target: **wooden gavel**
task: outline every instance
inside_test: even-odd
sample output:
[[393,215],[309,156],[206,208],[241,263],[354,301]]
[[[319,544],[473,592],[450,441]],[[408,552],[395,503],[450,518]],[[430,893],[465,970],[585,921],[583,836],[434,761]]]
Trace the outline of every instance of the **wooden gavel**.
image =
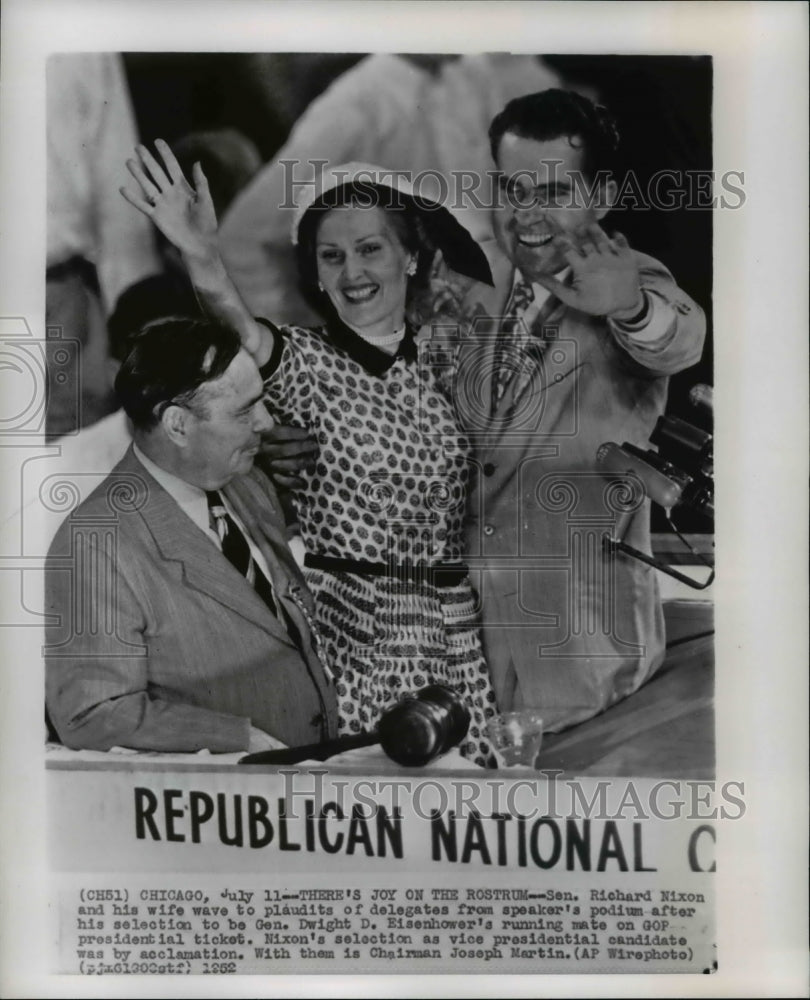
[[283,765],[294,764],[306,760],[325,760],[332,756],[352,749],[379,744],[390,759],[403,766],[421,767],[461,742],[467,734],[470,723],[470,714],[464,702],[454,690],[435,683],[406,696],[383,713],[374,731],[345,736],[315,744],[260,752],[242,757],[238,764],[262,764]]

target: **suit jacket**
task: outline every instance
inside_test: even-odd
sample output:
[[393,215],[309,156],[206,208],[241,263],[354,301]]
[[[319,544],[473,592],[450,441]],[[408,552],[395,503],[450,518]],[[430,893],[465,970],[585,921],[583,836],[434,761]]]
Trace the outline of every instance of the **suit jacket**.
[[[457,355],[456,390],[460,415],[477,445],[466,541],[482,599],[484,648],[501,710],[533,706],[544,710],[548,729],[560,729],[590,717],[633,691],[657,669],[664,656],[664,629],[655,571],[628,556],[603,554],[603,537],[628,518],[622,512],[622,498],[596,470],[596,453],[602,442],[629,442],[644,448],[666,403],[668,376],[699,361],[706,327],[701,309],[677,287],[670,273],[656,260],[637,254],[643,290],[668,304],[671,317],[665,335],[651,343],[636,342],[616,325],[551,300],[536,329],[525,333],[510,356],[499,356],[507,323],[515,323],[506,313],[515,270],[499,251],[491,260],[495,287],[474,286],[466,301],[467,315],[477,316]],[[649,505],[638,496],[625,496],[626,506],[635,507],[624,539],[641,550],[649,551]],[[502,398],[496,402],[493,373],[505,366],[508,372]]]
[[247,749],[251,724],[288,744],[316,742],[336,733],[335,693],[315,652],[307,619],[292,596],[293,587],[311,610],[311,598],[287,545],[282,514],[273,488],[259,469],[235,480],[224,491],[266,559],[277,599],[299,632],[297,642],[244,578],[146,470],[130,448],[114,470],[63,523],[54,540],[46,561],[46,682],[48,710],[62,741],[73,748],[108,749],[115,745],[162,751],[237,751]]

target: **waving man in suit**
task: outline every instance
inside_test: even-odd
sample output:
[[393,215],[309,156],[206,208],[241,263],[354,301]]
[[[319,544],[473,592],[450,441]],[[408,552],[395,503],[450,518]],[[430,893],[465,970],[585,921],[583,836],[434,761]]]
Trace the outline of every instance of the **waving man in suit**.
[[503,199],[494,216],[499,252],[491,259],[494,287],[473,286],[463,309],[481,335],[467,340],[458,366],[457,399],[477,430],[478,474],[468,518],[468,554],[479,564],[485,653],[501,709],[541,708],[552,732],[581,722],[634,691],[660,667],[664,656],[664,624],[655,570],[622,555],[605,555],[603,541],[622,517],[629,544],[650,551],[649,500],[613,492],[596,467],[599,445],[612,441],[645,447],[667,400],[668,377],[700,361],[705,331],[704,314],[659,262],[630,248],[621,234],[608,235],[601,226],[618,196],[614,167],[618,135],[606,111],[573,92],[548,90],[512,100],[490,125],[491,152],[500,171]]
[[150,324],[137,339],[116,380],[116,390],[134,427],[134,443],[114,470],[63,523],[51,547],[46,566],[47,644],[45,648],[48,710],[62,741],[72,748],[107,749],[117,746],[163,751],[255,751],[327,738],[337,731],[334,690],[311,630],[311,598],[286,543],[282,512],[271,483],[253,466],[262,430],[272,424],[263,404],[260,373],[232,331],[201,320],[173,319]]

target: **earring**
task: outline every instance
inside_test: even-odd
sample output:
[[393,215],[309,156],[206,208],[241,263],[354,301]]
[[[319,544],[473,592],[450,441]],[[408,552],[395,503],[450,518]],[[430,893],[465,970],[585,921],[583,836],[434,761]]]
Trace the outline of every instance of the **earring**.
[[415,259],[411,258],[411,259],[406,269],[406,274],[409,276],[415,276],[417,269],[417,265]]
[[322,283],[323,282],[318,281],[317,287],[319,292],[322,293],[324,292],[324,287]]

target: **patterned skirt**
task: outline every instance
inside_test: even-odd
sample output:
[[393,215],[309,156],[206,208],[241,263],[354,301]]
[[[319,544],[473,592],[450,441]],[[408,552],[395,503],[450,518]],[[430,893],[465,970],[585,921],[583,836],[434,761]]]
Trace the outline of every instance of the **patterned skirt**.
[[495,698],[482,650],[475,610],[475,598],[468,578],[453,586],[436,586],[428,582],[309,569],[304,570],[314,598],[323,656],[335,675],[340,734],[353,734],[374,728],[382,713],[404,695],[436,682],[454,689],[464,701],[471,715],[469,733],[459,749],[463,756],[484,767],[492,767],[495,763],[485,724],[496,713]]

